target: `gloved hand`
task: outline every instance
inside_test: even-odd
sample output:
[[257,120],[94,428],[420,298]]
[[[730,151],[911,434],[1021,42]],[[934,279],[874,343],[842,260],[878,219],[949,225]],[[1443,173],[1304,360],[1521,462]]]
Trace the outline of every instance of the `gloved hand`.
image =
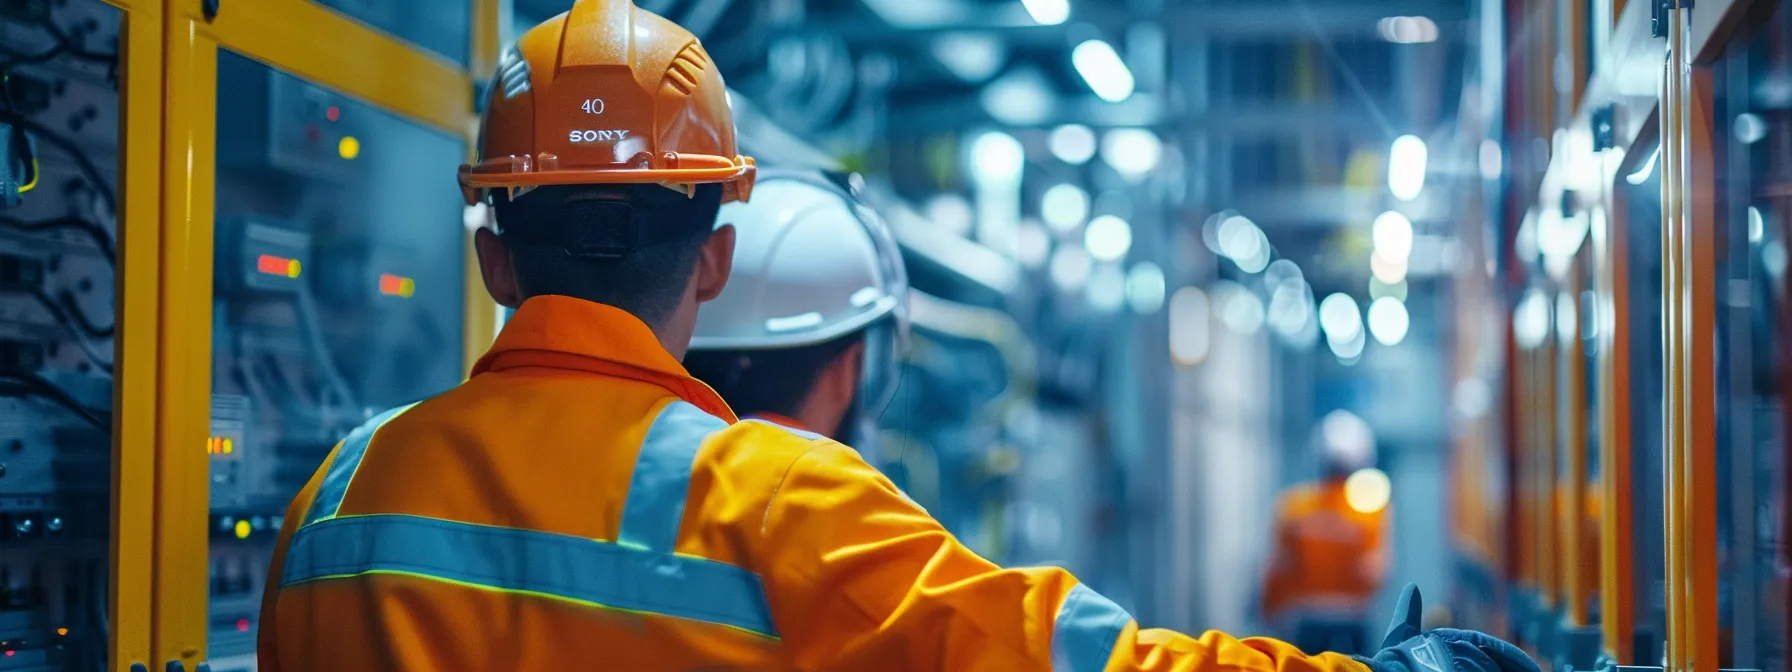
[[1408,584],[1403,591],[1380,652],[1371,658],[1355,657],[1374,672],[1541,672],[1536,663],[1516,646],[1484,633],[1452,629],[1437,629],[1426,632],[1421,631],[1422,598],[1416,585]]

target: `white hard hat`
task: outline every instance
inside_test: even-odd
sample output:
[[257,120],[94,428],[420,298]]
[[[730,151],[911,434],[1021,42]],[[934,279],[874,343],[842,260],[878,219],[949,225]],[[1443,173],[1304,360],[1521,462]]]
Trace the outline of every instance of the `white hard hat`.
[[1369,424],[1353,413],[1340,409],[1327,414],[1315,429],[1313,439],[1318,457],[1326,470],[1347,475],[1356,471],[1374,466],[1377,459],[1376,439]]
[[851,191],[816,172],[760,170],[751,202],[725,204],[718,215],[718,225],[734,225],[737,235],[732,274],[722,295],[701,307],[690,347],[691,351],[738,351],[794,348],[819,344],[866,330],[866,404],[881,404],[894,387],[896,349],[907,335],[907,280],[899,249],[883,221]]

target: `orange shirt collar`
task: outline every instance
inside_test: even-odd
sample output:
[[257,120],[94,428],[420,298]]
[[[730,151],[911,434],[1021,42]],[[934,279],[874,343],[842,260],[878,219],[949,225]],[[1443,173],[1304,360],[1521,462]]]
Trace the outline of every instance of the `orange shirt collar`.
[[711,414],[733,423],[737,419],[719,395],[706,385],[690,376],[683,365],[665,349],[647,325],[626,311],[610,306],[566,296],[548,295],[530,298],[514,311],[489,351],[475,364],[471,375],[527,367],[567,369],[651,383],[662,387]]

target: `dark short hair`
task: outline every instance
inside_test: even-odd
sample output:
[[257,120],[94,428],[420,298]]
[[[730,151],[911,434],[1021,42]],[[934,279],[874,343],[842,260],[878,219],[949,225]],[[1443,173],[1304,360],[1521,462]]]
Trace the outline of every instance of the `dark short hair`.
[[702,247],[713,231],[722,198],[720,185],[701,185],[690,195],[657,185],[581,185],[540,187],[513,200],[500,193],[493,201],[500,236],[512,258],[520,290],[525,298],[543,295],[565,295],[615,307],[631,313],[652,327],[661,326],[679,306]]
[[[738,415],[747,416],[769,413],[794,417],[824,368],[853,345],[862,341],[864,333],[860,331],[822,343],[788,349],[689,351],[683,361],[688,372],[714,389]],[[811,428],[820,431],[832,431],[836,428]]]

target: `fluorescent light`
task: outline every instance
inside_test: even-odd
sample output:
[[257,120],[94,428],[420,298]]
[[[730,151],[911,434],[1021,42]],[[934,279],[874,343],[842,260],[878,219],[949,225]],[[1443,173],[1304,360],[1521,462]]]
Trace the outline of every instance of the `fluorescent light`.
[[1089,127],[1076,124],[1068,124],[1055,128],[1049,138],[1050,149],[1059,160],[1071,165],[1083,165],[1094,157],[1097,151],[1097,141],[1095,133]]
[[1373,277],[1383,283],[1390,285],[1403,282],[1409,271],[1407,261],[1391,261],[1386,259],[1378,253],[1371,253],[1371,269]]
[[1056,96],[1042,75],[1030,68],[1013,71],[984,86],[979,93],[979,103],[991,117],[1004,124],[1012,126],[1031,126],[1039,124],[1046,120],[1056,102]]
[[1156,264],[1149,262],[1140,262],[1132,267],[1126,278],[1126,292],[1128,301],[1133,311],[1139,314],[1153,314],[1162,308],[1166,291],[1166,280],[1164,272]]
[[1557,295],[1556,306],[1556,317],[1555,324],[1557,337],[1560,342],[1567,343],[1571,342],[1577,337],[1579,328],[1579,320],[1578,301],[1574,295],[1565,292]]
[[1133,128],[1109,130],[1103,139],[1100,151],[1103,161],[1129,180],[1136,181],[1157,167],[1162,157],[1163,146],[1160,140],[1148,130]]
[[1024,167],[1025,155],[1021,143],[1013,137],[998,131],[989,131],[977,137],[971,147],[971,158],[975,178],[980,182],[988,184],[1006,184],[1019,182]]
[[1223,323],[1231,330],[1242,335],[1253,335],[1260,331],[1265,324],[1266,312],[1263,303],[1254,292],[1234,283],[1225,283],[1215,288],[1215,299],[1220,303],[1220,316]]
[[1410,316],[1402,301],[1392,297],[1385,297],[1374,300],[1368,311],[1368,325],[1370,333],[1377,341],[1386,346],[1398,345],[1406,336],[1410,327]]
[[947,70],[960,79],[972,83],[984,82],[998,72],[1006,59],[1006,50],[1003,42],[994,35],[983,33],[948,33],[935,38],[931,45],[931,53]]
[[1070,8],[1068,0],[1022,0],[1023,5],[1033,20],[1042,25],[1056,25],[1061,24],[1069,18]]
[[1374,253],[1389,261],[1405,265],[1410,257],[1413,243],[1413,228],[1410,220],[1397,211],[1387,211],[1375,219],[1372,226],[1372,238]]
[[1041,215],[1046,224],[1059,233],[1068,233],[1084,222],[1089,214],[1090,201],[1087,192],[1076,185],[1068,183],[1061,183],[1050,188],[1043,194],[1041,204]]
[[1106,102],[1122,102],[1133,94],[1135,86],[1133,74],[1111,45],[1099,39],[1090,39],[1073,48],[1072,57],[1074,67],[1095,94]]
[[974,215],[971,204],[962,196],[952,193],[942,193],[930,199],[926,205],[926,218],[935,225],[958,236],[969,236],[974,223]]
[[1125,305],[1127,298],[1126,274],[1115,264],[1102,264],[1096,268],[1089,279],[1084,296],[1091,307],[1100,312],[1115,312]]
[[1052,247],[1052,238],[1043,226],[1033,220],[1022,224],[1017,234],[1016,259],[1025,267],[1035,269],[1044,265],[1050,254]]
[[1189,286],[1178,290],[1171,298],[1169,306],[1169,347],[1172,361],[1179,366],[1193,366],[1204,362],[1210,349],[1210,302],[1206,293],[1198,287]]
[[1267,320],[1272,329],[1285,338],[1292,340],[1308,328],[1313,318],[1313,308],[1309,289],[1304,280],[1296,278],[1277,284],[1270,299]]
[[1351,296],[1341,293],[1335,293],[1326,297],[1319,305],[1320,324],[1328,340],[1335,345],[1361,339],[1363,332],[1363,324],[1358,305]]
[[1661,149],[1659,143],[1650,156],[1632,173],[1626,176],[1626,181],[1633,185],[1642,185],[1650,179],[1660,158]]
[[1497,142],[1491,139],[1486,139],[1481,142],[1479,153],[1479,167],[1483,179],[1490,180],[1498,179],[1503,171],[1503,151]]
[[1091,221],[1085,231],[1084,246],[1094,259],[1102,261],[1116,261],[1125,257],[1132,245],[1132,234],[1128,222],[1112,215],[1103,215]]
[[1422,16],[1397,16],[1381,19],[1378,23],[1378,30],[1385,41],[1401,44],[1410,44],[1435,42],[1439,35],[1438,27],[1433,20]]
[[1391,479],[1381,470],[1373,468],[1366,468],[1357,471],[1347,477],[1344,490],[1347,504],[1356,512],[1367,515],[1379,513],[1387,507],[1391,499]]
[[1528,291],[1515,310],[1512,326],[1515,341],[1521,348],[1532,349],[1541,345],[1548,336],[1551,319],[1549,301],[1541,291],[1533,289]]
[[1093,264],[1088,254],[1082,249],[1073,245],[1065,245],[1059,247],[1052,255],[1049,268],[1050,278],[1059,289],[1065,291],[1074,291],[1082,288],[1089,278]]
[[1427,171],[1428,151],[1424,141],[1413,135],[1403,135],[1395,140],[1390,148],[1388,182],[1390,190],[1396,198],[1405,201],[1411,201],[1417,198],[1423,190]]

